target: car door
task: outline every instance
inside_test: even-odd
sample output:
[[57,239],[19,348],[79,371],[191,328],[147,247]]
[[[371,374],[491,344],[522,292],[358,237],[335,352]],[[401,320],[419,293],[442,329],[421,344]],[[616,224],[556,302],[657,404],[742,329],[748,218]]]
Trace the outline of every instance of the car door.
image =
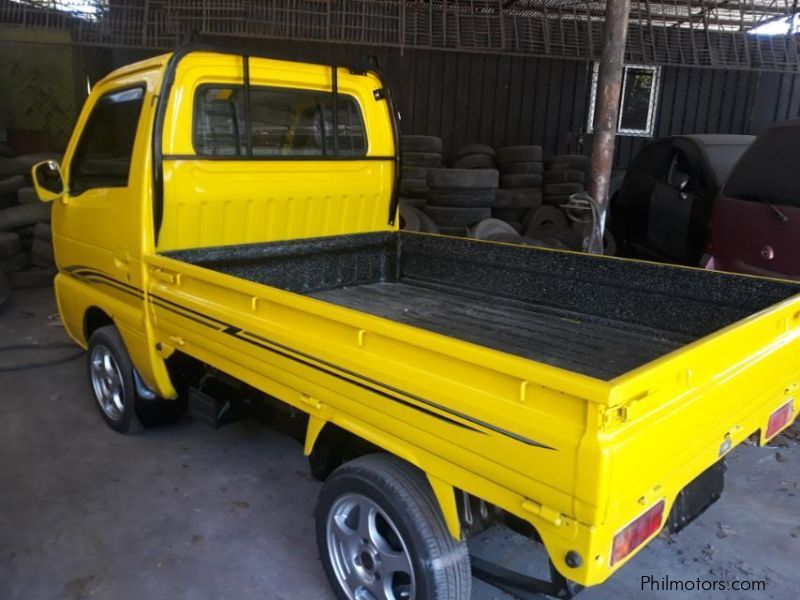
[[53,212],[54,230],[58,234],[59,268],[77,275],[90,273],[97,276],[96,284],[104,286],[104,291],[132,302],[128,288],[141,289],[141,275],[136,263],[141,257],[142,240],[141,225],[141,205],[143,161],[134,160],[134,156],[143,156],[147,139],[145,128],[141,127],[146,87],[144,83],[122,82],[100,91],[90,107],[78,137],[63,167],[67,190]]
[[763,135],[753,144],[733,170],[715,207],[712,223],[711,250],[717,268],[756,275],[800,279],[800,186],[797,182],[797,168],[800,155],[800,121],[793,121],[775,127]]

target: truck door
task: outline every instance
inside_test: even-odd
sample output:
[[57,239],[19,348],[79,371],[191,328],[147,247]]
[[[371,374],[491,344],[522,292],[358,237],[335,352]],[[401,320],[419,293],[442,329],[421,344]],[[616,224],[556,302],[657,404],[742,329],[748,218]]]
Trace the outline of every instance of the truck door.
[[65,268],[74,269],[86,266],[112,280],[136,287],[139,283],[134,263],[141,255],[141,226],[136,226],[142,218],[138,200],[141,193],[141,165],[133,167],[133,157],[144,143],[143,136],[137,136],[145,94],[145,85],[111,87],[98,97],[84,121],[73,151],[64,167],[68,191],[54,212],[54,229],[61,238],[58,246],[62,251],[59,261]]

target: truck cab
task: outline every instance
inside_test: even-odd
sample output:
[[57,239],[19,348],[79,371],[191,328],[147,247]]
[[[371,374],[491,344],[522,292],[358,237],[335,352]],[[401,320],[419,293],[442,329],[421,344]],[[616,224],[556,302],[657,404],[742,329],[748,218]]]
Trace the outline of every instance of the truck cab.
[[[566,599],[580,586],[600,584],[624,565],[665,527],[677,532],[720,496],[724,455],[750,437],[765,444],[795,420],[800,379],[800,284],[790,282],[397,230],[398,134],[389,91],[375,70],[300,63],[192,47],[116,70],[92,89],[60,166],[49,160],[33,168],[39,198],[52,202],[57,301],[65,328],[86,350],[92,393],[105,423],[121,434],[179,417],[186,402],[193,414],[218,426],[239,407],[265,402],[293,419],[314,473],[325,479],[315,517],[320,560],[339,598],[470,598],[471,572],[514,594],[544,593]],[[531,578],[468,555],[468,537],[500,523],[542,542],[549,557],[550,580]]]

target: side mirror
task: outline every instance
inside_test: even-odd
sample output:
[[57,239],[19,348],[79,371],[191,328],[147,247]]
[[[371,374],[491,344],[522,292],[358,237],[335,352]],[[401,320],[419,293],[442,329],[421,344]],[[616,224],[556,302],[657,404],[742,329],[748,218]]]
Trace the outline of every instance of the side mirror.
[[66,192],[62,173],[59,165],[56,161],[48,160],[35,164],[32,168],[32,177],[35,190],[40,201],[45,202],[50,202],[62,196]]

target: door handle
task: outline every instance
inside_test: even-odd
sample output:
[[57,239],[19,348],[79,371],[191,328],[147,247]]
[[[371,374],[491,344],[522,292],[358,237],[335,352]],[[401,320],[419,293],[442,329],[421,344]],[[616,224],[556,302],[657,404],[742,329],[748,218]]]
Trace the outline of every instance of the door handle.
[[130,272],[130,261],[131,259],[129,251],[118,249],[113,252],[113,258],[114,264],[117,269],[126,273]]
[[166,271],[159,268],[155,268],[150,271],[151,276],[155,279],[161,282],[171,284],[176,284],[180,282],[179,274]]

